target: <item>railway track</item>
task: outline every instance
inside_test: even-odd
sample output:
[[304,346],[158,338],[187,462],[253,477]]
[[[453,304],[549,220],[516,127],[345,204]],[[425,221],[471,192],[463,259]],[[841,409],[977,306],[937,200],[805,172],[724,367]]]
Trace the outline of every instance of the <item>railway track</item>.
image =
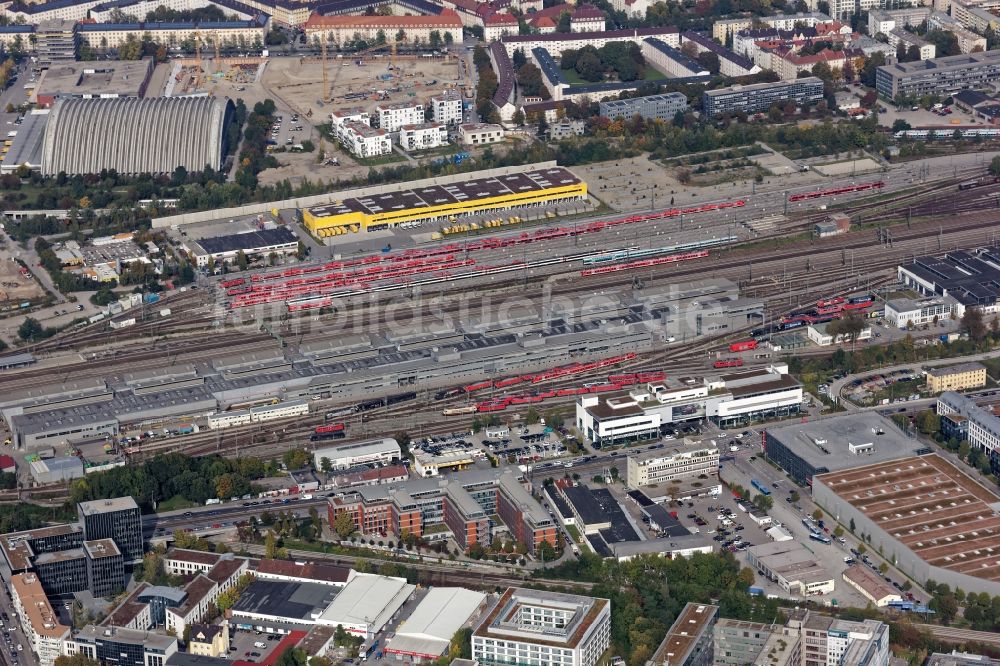
[[[416,570],[420,572],[422,581],[430,585],[460,585],[477,589],[492,590],[498,587],[517,587],[529,584],[589,591],[595,586],[591,582],[535,578],[525,569],[510,567],[507,574],[455,565],[433,565],[406,557],[394,560],[324,553],[314,551],[290,549],[288,554],[297,561],[310,560],[345,566],[355,566],[360,561],[366,561],[376,565],[389,561],[393,561]],[[243,546],[249,553],[263,555],[264,547],[254,544]]]

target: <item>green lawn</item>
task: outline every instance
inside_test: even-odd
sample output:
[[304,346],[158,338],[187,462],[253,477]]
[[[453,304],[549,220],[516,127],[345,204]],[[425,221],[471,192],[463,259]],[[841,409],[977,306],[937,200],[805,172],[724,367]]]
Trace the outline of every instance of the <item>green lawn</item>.
[[[582,79],[575,69],[561,69],[562,74],[570,85],[591,85],[594,83]],[[665,74],[647,64],[645,69],[643,81],[662,81],[668,78]]]
[[177,495],[169,499],[161,502],[157,505],[157,511],[162,512],[193,508],[200,505],[187,499],[179,495]]

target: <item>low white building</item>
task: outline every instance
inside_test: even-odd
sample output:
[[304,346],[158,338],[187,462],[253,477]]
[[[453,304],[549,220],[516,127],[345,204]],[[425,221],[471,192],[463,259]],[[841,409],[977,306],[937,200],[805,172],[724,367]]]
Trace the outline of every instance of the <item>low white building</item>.
[[842,575],[844,581],[857,590],[877,607],[885,607],[894,601],[903,601],[900,593],[880,576],[865,566],[856,564],[847,568]]
[[366,642],[384,628],[396,615],[405,602],[411,599],[415,590],[415,586],[407,583],[406,579],[357,572],[352,570],[347,583],[317,620],[317,624],[333,627],[342,626],[349,634],[362,637]]
[[835,588],[835,579],[823,564],[817,561],[816,555],[796,541],[775,541],[750,547],[747,551],[747,562],[750,567],[762,572],[765,577],[777,583],[785,593],[803,596],[810,596],[832,593]]
[[433,587],[407,618],[399,624],[393,636],[387,640],[384,652],[405,660],[421,663],[437,659],[448,650],[455,633],[482,611],[487,600],[486,594],[458,587]]
[[436,122],[413,124],[401,126],[399,134],[399,144],[405,151],[416,151],[436,148],[447,144],[447,129],[444,124]]
[[430,98],[428,104],[432,112],[432,118],[434,122],[450,125],[459,124],[463,118],[463,101],[461,93],[456,88],[449,88],[441,93]]
[[629,487],[637,489],[649,485],[656,485],[694,478],[705,475],[711,478],[718,474],[720,453],[714,443],[705,442],[696,444],[685,442],[684,444],[627,456],[627,482]]
[[207,418],[208,429],[220,429],[248,424],[252,422],[249,410],[236,410],[232,411],[220,412],[210,414]]
[[469,123],[460,125],[459,129],[461,140],[464,145],[478,145],[496,143],[502,142],[504,137],[504,131],[502,126],[498,124],[482,123]]
[[373,128],[361,122],[349,121],[343,124],[341,135],[341,140],[343,147],[356,157],[367,158],[390,154],[392,150],[391,138],[387,129]]
[[270,405],[266,405],[249,408],[251,422],[262,422],[297,416],[309,415],[309,403],[305,400],[292,400]]
[[345,124],[351,122],[358,122],[366,125],[371,126],[371,117],[368,111],[360,107],[353,107],[332,112],[330,116],[332,130],[335,136],[342,140],[342,134]]
[[[827,332],[831,322],[825,322],[808,325],[806,333],[808,339],[818,346],[829,346],[835,344],[842,344],[850,341],[849,335],[841,334],[834,335]],[[856,339],[858,341],[869,340],[872,336],[872,329],[868,326],[864,326],[859,333]]]
[[960,317],[958,301],[950,296],[916,300],[906,299],[896,299],[885,302],[885,319],[893,326],[903,329],[909,325],[918,326],[948,319],[953,316]]
[[415,100],[388,104],[380,104],[375,107],[374,118],[379,128],[388,132],[397,132],[405,125],[415,125],[423,123],[425,118],[423,105]]
[[329,459],[333,469],[347,469],[354,466],[367,463],[388,463],[401,458],[401,450],[398,442],[391,438],[376,439],[356,442],[351,442],[323,448],[319,448],[314,451],[314,460],[316,469],[322,469],[322,460],[325,458]]

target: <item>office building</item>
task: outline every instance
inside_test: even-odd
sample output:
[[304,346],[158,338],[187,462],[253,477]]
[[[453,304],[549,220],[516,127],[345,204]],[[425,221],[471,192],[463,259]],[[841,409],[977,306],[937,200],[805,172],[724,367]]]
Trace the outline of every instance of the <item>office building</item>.
[[[627,459],[627,482],[629,487],[635,489],[650,485],[679,482],[701,477],[711,479],[717,476],[719,467],[719,449],[708,442],[695,444],[676,446],[667,445],[661,449],[629,455]],[[711,485],[710,479],[704,484]]]
[[741,114],[766,113],[775,104],[792,100],[797,106],[817,102],[823,98],[823,82],[818,78],[810,76],[804,78],[746,85],[741,85],[707,91],[703,92],[702,105],[703,113],[710,117],[726,114]]
[[104,539],[111,539],[121,552],[126,562],[136,562],[141,560],[144,554],[142,525],[140,509],[132,497],[121,497],[112,499],[82,502],[78,504],[78,516],[84,532],[85,539],[89,541]]
[[33,570],[48,594],[55,595],[64,595],[86,590],[88,585],[87,560],[83,548],[75,548],[61,551],[42,553],[35,557],[33,561]]
[[753,622],[723,618],[716,622],[713,633],[713,657],[715,666],[744,666],[748,664],[756,664],[758,657],[774,633],[780,630],[780,625]]
[[40,581],[34,573],[22,573],[11,576],[9,587],[13,609],[16,614],[30,650],[38,657],[39,666],[52,666],[56,658],[61,655],[63,641],[70,637],[70,627],[61,624],[58,616],[52,608]]
[[889,648],[889,628],[887,624],[876,620],[867,620],[859,622],[838,619],[809,612],[801,623],[801,650],[803,666],[822,666],[832,664],[840,666],[887,666],[891,655]]
[[534,661],[561,664],[565,666],[594,666],[610,644],[610,600],[552,592],[542,592],[520,588],[508,588],[501,596],[498,602],[472,632],[472,658],[484,666],[506,666],[511,663],[528,664]]
[[962,652],[954,650],[950,653],[934,653],[930,655],[924,663],[924,666],[1000,666],[1000,659],[993,658],[983,655]]
[[619,100],[605,100],[600,103],[600,115],[613,120],[624,119],[630,119],[636,115],[648,120],[656,119],[668,122],[672,121],[678,112],[684,112],[688,109],[687,99],[682,93],[676,92]]
[[855,468],[878,462],[897,460],[930,451],[926,446],[904,434],[883,416],[872,411],[848,415],[832,416],[811,421],[777,426],[764,430],[764,455],[800,483],[810,484],[815,475]]
[[900,95],[915,97],[926,95],[946,96],[964,89],[990,88],[1000,80],[1000,50],[989,51],[940,57],[935,59],[892,64],[879,67],[876,73],[876,89],[880,96],[891,100]]
[[64,644],[64,653],[70,656],[79,654],[108,666],[164,666],[168,658],[178,651],[177,639],[173,636],[116,627],[102,627],[88,625],[67,639]]
[[950,586],[995,595],[1000,593],[1000,569],[996,565],[996,553],[1000,551],[1000,515],[995,510],[1000,498],[945,459],[934,453],[920,456],[880,462],[848,470],[814,476],[812,489],[813,499],[821,508],[844,524],[854,524],[856,533],[864,534],[871,550],[883,553],[905,575],[919,582],[933,580]]
[[122,554],[112,539],[98,539],[84,542],[83,548],[86,558],[87,579],[89,591],[96,597],[112,597],[125,589],[124,559]]
[[719,606],[688,602],[682,610],[652,657],[651,662],[654,666],[711,666],[715,663],[713,637],[718,616]]
[[[1000,418],[993,411],[982,408],[973,400],[961,394],[953,392],[944,392],[938,398],[935,409],[942,419],[942,432],[948,437],[954,437],[958,440],[966,439],[970,446],[988,456],[994,474],[1000,473]],[[953,422],[954,428],[960,432],[947,432],[946,427],[948,421]]]
[[885,317],[888,322],[897,328],[902,329],[936,323],[950,318],[958,305],[957,300],[949,296],[915,300],[909,299],[895,299],[887,301],[885,305]]
[[987,368],[979,363],[972,362],[943,367],[932,367],[925,370],[928,392],[936,394],[946,391],[960,391],[984,387],[987,381]]

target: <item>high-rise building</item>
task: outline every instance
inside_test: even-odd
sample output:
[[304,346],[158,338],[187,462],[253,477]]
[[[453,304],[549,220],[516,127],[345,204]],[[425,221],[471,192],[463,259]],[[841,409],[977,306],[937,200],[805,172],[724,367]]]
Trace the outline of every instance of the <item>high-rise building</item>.
[[125,588],[124,560],[121,552],[112,539],[99,539],[85,542],[83,547],[86,558],[86,562],[88,589],[96,597],[108,597],[113,596]]
[[111,499],[82,502],[78,504],[79,519],[84,531],[85,539],[89,541],[104,539],[111,539],[121,552],[125,562],[137,562],[143,558],[143,536],[140,510],[134,499],[130,496]]

